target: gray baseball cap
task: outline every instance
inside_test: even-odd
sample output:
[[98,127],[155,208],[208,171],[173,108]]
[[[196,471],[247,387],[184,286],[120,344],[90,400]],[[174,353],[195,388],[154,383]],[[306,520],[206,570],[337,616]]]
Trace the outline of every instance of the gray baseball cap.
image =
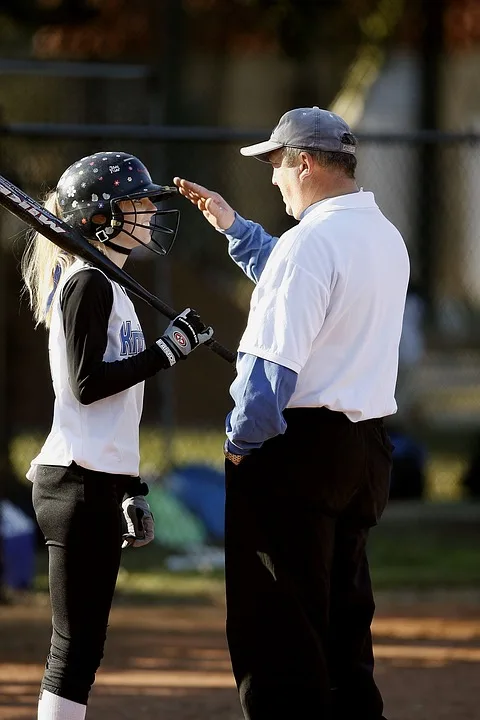
[[239,149],[243,156],[253,156],[261,160],[266,159],[261,156],[283,147],[290,147],[307,150],[318,150],[340,152],[355,154],[357,146],[344,141],[344,134],[352,135],[352,131],[344,120],[339,116],[327,110],[315,106],[311,108],[299,108],[291,110],[284,114],[270,136],[269,140]]

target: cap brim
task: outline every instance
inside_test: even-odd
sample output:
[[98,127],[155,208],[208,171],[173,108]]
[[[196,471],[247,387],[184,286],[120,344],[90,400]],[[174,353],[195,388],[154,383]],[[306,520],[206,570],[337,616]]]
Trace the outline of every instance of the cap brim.
[[258,157],[267,154],[275,150],[282,148],[284,144],[269,140],[259,143],[253,145],[240,148],[240,153],[245,156],[250,157]]

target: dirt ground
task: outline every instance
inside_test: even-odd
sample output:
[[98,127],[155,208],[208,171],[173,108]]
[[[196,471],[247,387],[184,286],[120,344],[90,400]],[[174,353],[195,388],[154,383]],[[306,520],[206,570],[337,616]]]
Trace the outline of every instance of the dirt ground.
[[[240,720],[241,715],[230,669],[224,634],[224,609],[221,604],[137,606],[118,603],[112,614],[106,653],[91,700],[88,720],[157,720]],[[387,718],[394,720],[474,720],[480,717],[480,593],[431,594],[421,598],[411,595],[377,596],[378,609],[374,629],[377,663],[377,681],[384,695]],[[0,608],[0,720],[34,720],[36,711],[36,698],[50,632],[48,604],[37,599]]]

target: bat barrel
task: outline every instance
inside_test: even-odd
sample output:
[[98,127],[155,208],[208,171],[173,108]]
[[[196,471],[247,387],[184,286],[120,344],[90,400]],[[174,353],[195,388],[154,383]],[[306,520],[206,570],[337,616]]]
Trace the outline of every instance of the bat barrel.
[[[146,289],[131,276],[113,262],[97,248],[90,244],[79,232],[51,213],[8,180],[0,175],[0,204],[36,231],[40,233],[62,249],[90,263],[103,272],[113,281],[118,283],[139,297],[170,320],[176,319],[178,313]],[[212,351],[231,364],[235,364],[236,354],[226,348],[213,339],[204,344]]]

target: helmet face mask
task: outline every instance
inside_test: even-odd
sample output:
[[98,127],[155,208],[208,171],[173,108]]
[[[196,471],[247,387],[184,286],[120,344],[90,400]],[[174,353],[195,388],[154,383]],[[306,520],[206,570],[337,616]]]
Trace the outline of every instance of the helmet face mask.
[[[123,232],[156,254],[166,255],[171,248],[177,233],[180,214],[177,209],[163,209],[163,203],[178,193],[177,187],[155,185],[146,167],[139,159],[126,153],[105,152],[95,154],[81,159],[65,170],[57,185],[57,196],[64,220],[77,229],[88,239],[108,244]],[[141,210],[135,201],[148,197],[158,210]],[[130,200],[131,210],[120,209],[119,203]],[[146,227],[150,230],[148,240],[145,231]]]
[[[115,237],[121,232],[131,237],[139,244],[160,255],[165,255],[170,252],[177,234],[180,216],[179,209],[163,209],[164,198],[147,195],[141,197],[147,197],[156,208],[145,210],[140,210],[136,201],[143,199],[139,196],[111,199],[111,215],[112,219],[110,225],[116,230],[115,235],[107,234],[107,238]],[[144,230],[148,230],[148,241],[146,242],[139,237],[139,230],[141,235],[145,236]],[[165,195],[169,197],[175,193],[170,193],[171,188],[165,187]],[[120,209],[120,202],[124,207]]]

